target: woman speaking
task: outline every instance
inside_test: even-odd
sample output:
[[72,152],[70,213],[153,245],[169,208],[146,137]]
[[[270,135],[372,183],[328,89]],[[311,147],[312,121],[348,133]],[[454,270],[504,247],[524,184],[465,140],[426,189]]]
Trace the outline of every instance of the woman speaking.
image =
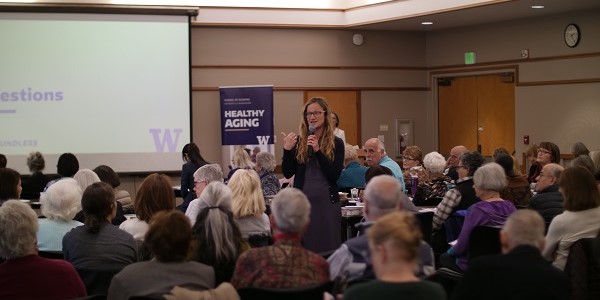
[[333,132],[334,128],[330,116],[331,112],[325,99],[318,97],[310,99],[305,105],[303,111],[303,120],[299,129],[299,134],[292,132],[287,134],[283,133],[284,139],[284,152],[282,164],[282,170],[285,177],[289,178],[295,175],[294,187],[302,190],[308,198],[311,204],[310,223],[303,237],[303,246],[314,252],[325,252],[337,249],[341,243],[341,214],[338,191],[336,183],[343,169],[344,151],[344,142],[339,138],[334,136]]

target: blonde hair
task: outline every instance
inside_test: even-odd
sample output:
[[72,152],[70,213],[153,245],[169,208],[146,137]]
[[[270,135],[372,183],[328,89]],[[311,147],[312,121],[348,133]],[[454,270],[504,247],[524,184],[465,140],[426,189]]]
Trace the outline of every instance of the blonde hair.
[[306,102],[303,108],[302,116],[303,120],[299,128],[300,138],[297,147],[296,160],[301,163],[306,163],[308,156],[308,147],[307,143],[308,131],[308,124],[306,114],[308,106],[314,103],[318,104],[323,109],[325,116],[324,114],[323,132],[319,140],[320,150],[329,160],[333,161],[334,157],[335,144],[334,139],[334,126],[331,122],[331,111],[325,99],[321,97],[313,97]]
[[399,258],[409,261],[413,261],[417,259],[419,246],[421,242],[422,234],[419,227],[417,226],[415,218],[413,214],[405,212],[396,211],[385,215],[379,218],[369,229],[367,233],[370,245],[380,245],[389,243],[398,255]]
[[246,151],[243,147],[237,147],[234,151],[232,162],[234,167],[244,169],[248,169],[253,167],[253,165],[250,157]]
[[258,174],[253,170],[240,169],[234,173],[228,183],[228,185],[232,193],[232,209],[234,217],[237,219],[249,216],[259,216],[266,210],[260,180]]

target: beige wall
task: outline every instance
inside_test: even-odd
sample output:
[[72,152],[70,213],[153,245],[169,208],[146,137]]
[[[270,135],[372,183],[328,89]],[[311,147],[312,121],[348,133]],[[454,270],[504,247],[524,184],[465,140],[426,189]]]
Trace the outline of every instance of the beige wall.
[[[462,64],[465,51],[476,51],[478,63],[487,62],[486,68],[500,68],[505,65],[517,65],[518,80],[515,92],[516,127],[515,132],[517,153],[524,151],[523,136],[529,134],[531,142],[552,141],[560,147],[562,152],[569,152],[572,144],[579,141],[584,142],[590,149],[600,149],[600,117],[600,50],[600,10],[564,14],[541,18],[450,30],[427,34],[427,65],[436,67]],[[581,40],[577,48],[569,48],[564,44],[563,35],[564,29],[568,23],[577,23],[581,30]],[[520,60],[520,49],[529,49],[531,60]],[[435,90],[428,97],[434,101],[435,97]],[[481,72],[466,72],[461,75],[476,74]],[[575,83],[576,79],[590,83]],[[572,55],[583,55],[577,58]],[[540,85],[529,85],[535,83]]]

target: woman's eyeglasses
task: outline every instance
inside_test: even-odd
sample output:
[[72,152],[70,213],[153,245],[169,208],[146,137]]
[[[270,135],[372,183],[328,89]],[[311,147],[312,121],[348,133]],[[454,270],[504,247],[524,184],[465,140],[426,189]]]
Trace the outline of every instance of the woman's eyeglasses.
[[312,112],[305,112],[305,114],[303,114],[307,117],[313,116],[317,117],[322,116],[320,115],[324,113],[324,111],[316,111]]
[[545,149],[538,149],[537,153],[540,154],[540,153],[543,154],[551,154],[552,152]]

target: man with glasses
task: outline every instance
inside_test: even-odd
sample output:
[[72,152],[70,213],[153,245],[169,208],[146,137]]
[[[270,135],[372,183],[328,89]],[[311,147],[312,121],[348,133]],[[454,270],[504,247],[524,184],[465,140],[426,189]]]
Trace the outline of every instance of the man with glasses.
[[[221,166],[217,164],[208,164],[199,168],[194,174],[194,191],[199,198],[201,194],[206,187],[209,183],[214,181],[223,182],[223,174]],[[198,198],[191,201],[185,213],[186,216],[195,218],[199,213],[202,207],[200,202]]]
[[564,168],[556,163],[549,163],[543,167],[537,179],[537,184],[534,186],[537,193],[534,197],[530,199],[529,207],[539,212],[543,217],[547,227],[555,216],[560,214],[564,211],[563,202],[563,195],[559,190],[558,181]]
[[398,163],[393,160],[386,155],[385,147],[383,142],[377,138],[371,138],[365,142],[363,148],[365,152],[365,158],[366,162],[369,167],[376,165],[380,165],[385,167],[392,171],[394,177],[400,181],[403,191],[407,191],[406,190],[403,177],[403,173]]
[[457,164],[458,166],[460,156],[469,151],[466,147],[462,145],[458,145],[458,146],[453,147],[450,152],[450,154],[447,160],[446,168],[444,172],[444,175],[448,175],[451,179],[455,181],[459,179],[457,172]]

